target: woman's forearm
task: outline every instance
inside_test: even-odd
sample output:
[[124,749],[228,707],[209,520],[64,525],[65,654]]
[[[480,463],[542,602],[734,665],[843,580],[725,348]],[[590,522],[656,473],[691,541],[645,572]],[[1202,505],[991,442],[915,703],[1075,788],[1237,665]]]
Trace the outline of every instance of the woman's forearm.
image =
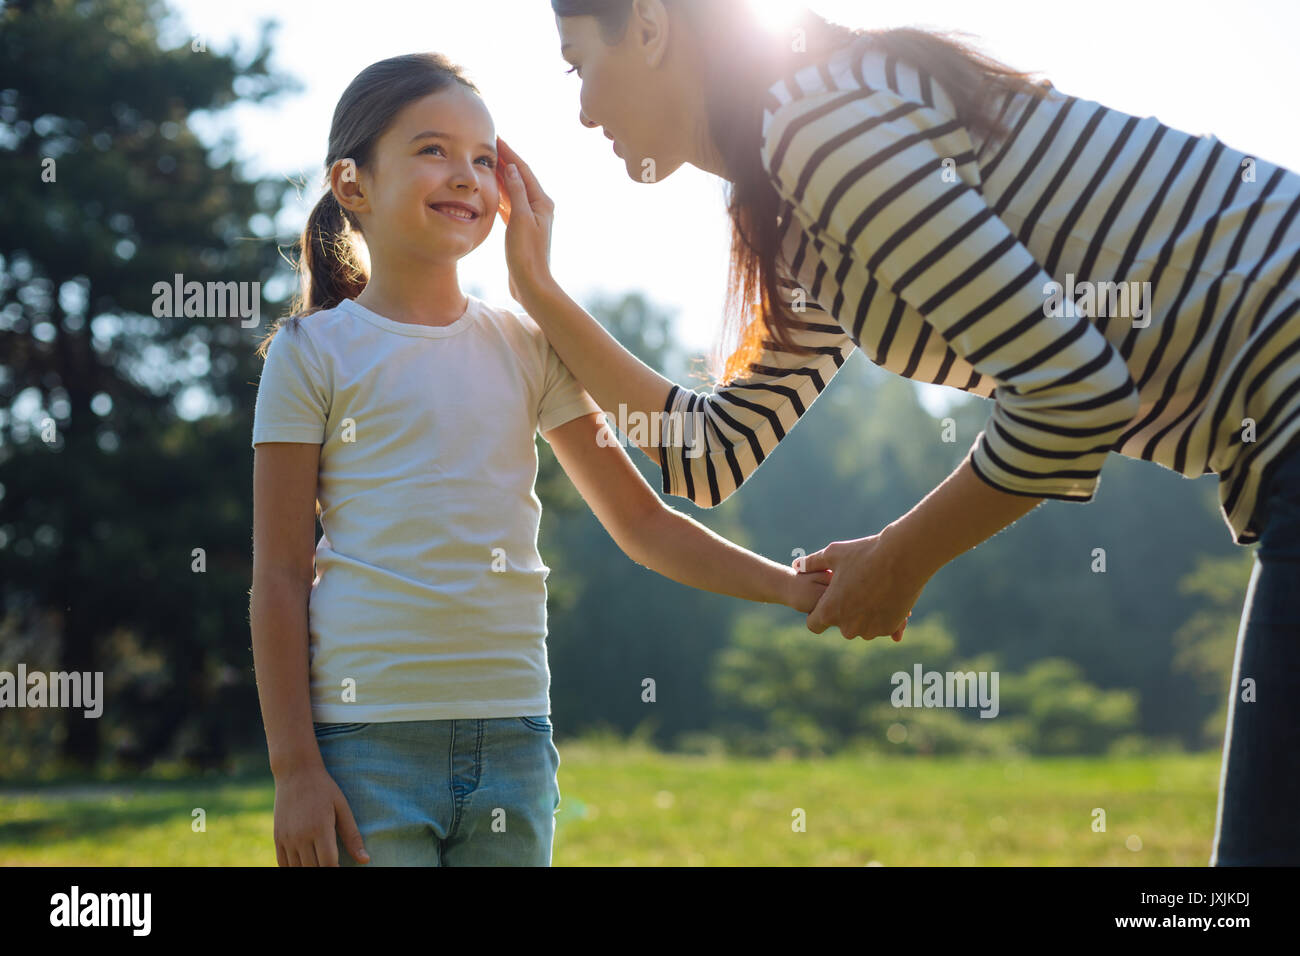
[[883,530],[881,538],[894,538],[896,553],[911,565],[921,580],[926,580],[952,560],[982,542],[1032,510],[1045,499],[1011,494],[998,490],[984,481],[974,472],[968,456],[955,471],[911,510]]
[[793,569],[757,555],[718,535],[690,517],[665,506],[652,520],[638,524],[633,537],[621,544],[625,553],[634,561],[676,582],[692,587],[759,603],[789,604],[791,580],[798,575]]
[[637,429],[627,440],[642,450],[657,466],[660,462],[657,446],[663,444],[664,430],[660,418],[673,383],[633,355],[553,281],[520,289],[525,310],[540,326],[560,358],[601,408],[615,417],[615,421],[643,422],[646,427]]

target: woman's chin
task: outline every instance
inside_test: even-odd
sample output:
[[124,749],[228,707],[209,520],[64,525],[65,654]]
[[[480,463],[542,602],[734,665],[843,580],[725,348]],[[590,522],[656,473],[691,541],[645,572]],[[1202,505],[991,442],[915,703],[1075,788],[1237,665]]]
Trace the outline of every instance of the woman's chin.
[[663,181],[673,174],[680,167],[681,163],[674,164],[666,168],[652,157],[647,157],[639,161],[624,157],[625,168],[629,179],[639,183],[652,184]]

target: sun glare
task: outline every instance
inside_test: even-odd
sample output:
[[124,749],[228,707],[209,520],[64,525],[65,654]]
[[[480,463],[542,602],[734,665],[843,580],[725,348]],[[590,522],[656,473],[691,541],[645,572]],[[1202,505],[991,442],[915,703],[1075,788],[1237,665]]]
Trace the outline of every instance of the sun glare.
[[748,0],[758,20],[765,29],[773,33],[781,32],[789,28],[796,19],[799,12],[804,4],[797,0]]

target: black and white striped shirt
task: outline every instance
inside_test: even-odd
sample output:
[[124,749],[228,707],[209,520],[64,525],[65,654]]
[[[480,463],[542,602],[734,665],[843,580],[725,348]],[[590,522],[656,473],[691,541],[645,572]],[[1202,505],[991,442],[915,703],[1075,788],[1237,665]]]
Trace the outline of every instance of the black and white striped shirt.
[[696,438],[689,413],[682,447],[665,449],[662,490],[712,508],[736,490],[795,424],[857,346],[876,364],[911,379],[952,386],[994,401],[990,416],[968,455],[979,478],[1003,492],[1083,502],[1093,500],[1108,451],[1155,462],[1190,478],[1216,472],[1223,515],[1239,545],[1259,540],[1254,511],[1260,484],[1281,452],[1300,438],[1300,175],[1228,147],[1213,136],[1198,137],[1053,90],[1042,101],[1022,92],[999,102],[1009,135],[1000,141],[975,138],[956,120],[952,100],[929,76],[888,55],[848,48],[771,86],[765,111],[763,161],[783,200],[785,286],[806,324],[795,337],[821,354],[801,357],[767,343],[760,370],[704,393],[673,387],[665,412],[702,412],[703,435]]

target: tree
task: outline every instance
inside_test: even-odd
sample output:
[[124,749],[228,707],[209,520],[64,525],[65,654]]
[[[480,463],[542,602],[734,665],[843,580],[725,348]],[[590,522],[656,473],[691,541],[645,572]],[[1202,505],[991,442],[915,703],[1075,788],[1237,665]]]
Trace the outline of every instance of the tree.
[[1224,558],[1198,557],[1196,569],[1179,581],[1180,593],[1201,598],[1206,605],[1193,614],[1175,634],[1174,669],[1192,675],[1200,689],[1212,703],[1213,710],[1204,720],[1200,742],[1214,747],[1223,741],[1227,717],[1227,696],[1224,689],[1230,687],[1233,664],[1244,600],[1255,560],[1255,548]]
[[[240,99],[257,102],[292,87],[268,69],[270,24],[251,58],[209,50],[198,40],[167,49],[159,41],[166,8],[151,0],[52,1],[39,4],[7,4],[0,14],[0,174],[11,185],[0,211],[0,615],[18,615],[20,631],[44,610],[55,613],[59,671],[105,671],[101,644],[123,630],[167,659],[166,680],[136,690],[136,705],[150,707],[148,749],[157,749],[177,734],[185,710],[202,711],[248,642],[230,647],[231,625],[246,615],[249,510],[246,487],[247,411],[256,371],[247,316],[267,311],[260,284],[280,265],[270,226],[290,184],[246,179],[226,149],[203,145],[188,125],[195,111],[220,111]],[[91,766],[99,756],[99,722],[65,711],[64,757]],[[196,307],[176,315],[158,290],[179,276],[208,290]],[[190,404],[197,396],[215,413],[196,424]],[[119,717],[132,695],[124,688],[105,716]],[[229,282],[243,299],[238,316],[224,298]]]

